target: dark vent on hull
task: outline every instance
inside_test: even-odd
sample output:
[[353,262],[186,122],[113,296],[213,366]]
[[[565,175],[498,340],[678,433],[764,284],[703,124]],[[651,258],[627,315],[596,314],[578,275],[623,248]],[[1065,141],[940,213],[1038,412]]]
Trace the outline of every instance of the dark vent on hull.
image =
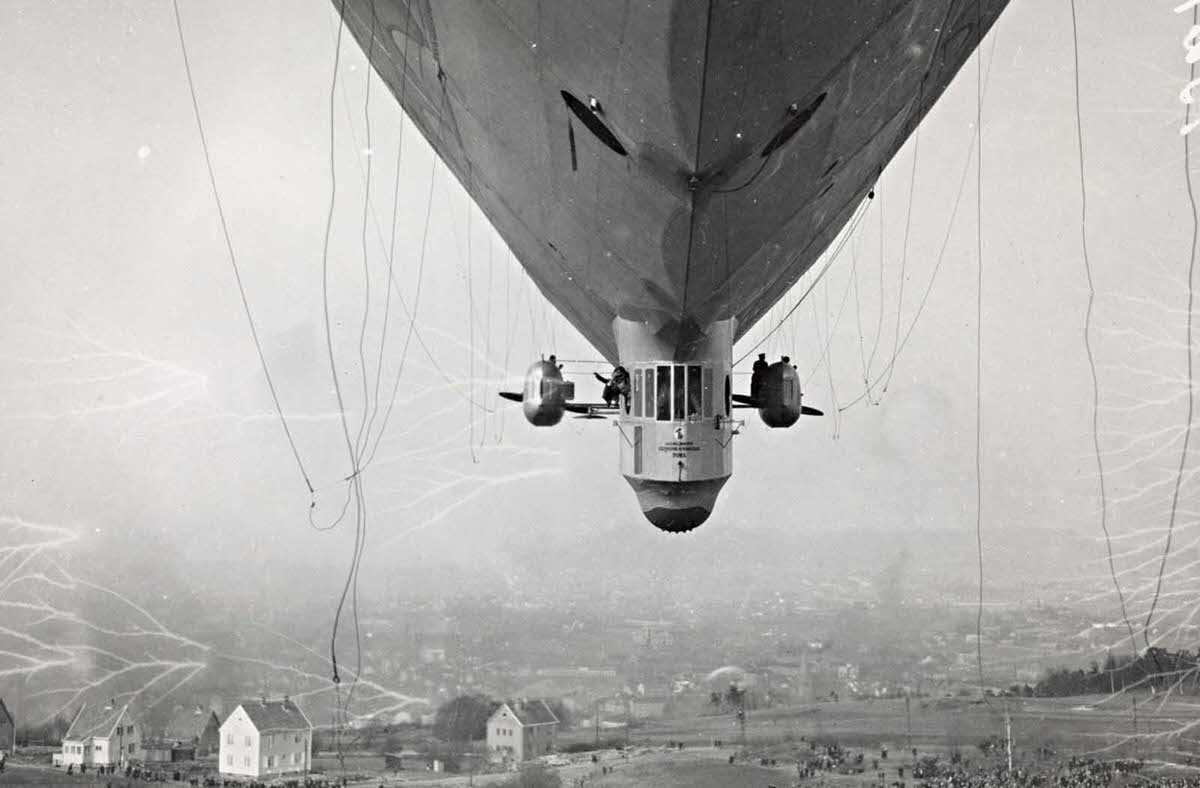
[[793,112],[789,109],[789,119],[779,131],[767,144],[762,150],[760,156],[766,157],[785,144],[802,128],[809,122],[828,94],[823,92],[816,97],[809,105],[802,109]]
[[564,89],[561,94],[567,106],[571,111],[593,134],[602,143],[611,150],[622,156],[627,156],[627,151],[614,134],[597,114],[585,104]]
[[823,173],[822,177],[828,176],[840,163],[840,158],[833,160]]

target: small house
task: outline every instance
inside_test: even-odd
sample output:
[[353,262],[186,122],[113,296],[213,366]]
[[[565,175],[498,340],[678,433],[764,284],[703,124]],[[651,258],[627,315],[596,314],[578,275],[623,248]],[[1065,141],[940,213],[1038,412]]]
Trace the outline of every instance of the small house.
[[306,772],[311,765],[312,724],[295,703],[285,697],[278,702],[265,699],[246,701],[238,705],[220,726],[219,771],[224,776],[263,778]]
[[218,753],[220,739],[220,722],[214,711],[206,711],[201,706],[188,707],[178,706],[175,710],[165,729],[163,738],[168,741],[177,742],[179,747],[190,745],[196,758],[201,758]]
[[141,746],[141,734],[127,704],[120,705],[113,699],[104,704],[84,704],[76,714],[62,742],[62,765],[67,766],[120,766],[137,757]]
[[487,721],[487,749],[495,757],[523,761],[550,753],[554,748],[559,721],[543,700],[503,702]]

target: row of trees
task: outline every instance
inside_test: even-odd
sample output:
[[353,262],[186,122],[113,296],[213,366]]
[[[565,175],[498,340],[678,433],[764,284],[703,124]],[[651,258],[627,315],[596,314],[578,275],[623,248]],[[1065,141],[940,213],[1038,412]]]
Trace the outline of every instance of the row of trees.
[[60,714],[53,719],[37,725],[23,725],[18,727],[16,733],[17,741],[22,745],[41,744],[39,745],[57,746],[61,744],[62,740],[70,726],[70,720]]
[[1032,690],[1032,694],[1042,697],[1062,697],[1091,694],[1104,694],[1127,689],[1165,689],[1173,687],[1182,692],[1195,692],[1200,681],[1200,652],[1192,653],[1185,649],[1175,653],[1155,646],[1136,656],[1120,656],[1108,655],[1103,664],[1093,661],[1088,670],[1081,669],[1059,668],[1049,670]]

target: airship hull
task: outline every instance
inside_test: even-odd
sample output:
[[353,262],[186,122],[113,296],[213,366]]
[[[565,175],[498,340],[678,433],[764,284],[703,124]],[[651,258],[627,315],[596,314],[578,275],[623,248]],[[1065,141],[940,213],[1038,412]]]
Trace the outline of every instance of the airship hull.
[[350,30],[396,98],[506,241],[543,293],[607,359],[618,361],[614,318],[664,325],[680,349],[713,323],[731,319],[741,333],[754,324],[816,260],[1006,6],[1007,0],[556,0],[334,0]]

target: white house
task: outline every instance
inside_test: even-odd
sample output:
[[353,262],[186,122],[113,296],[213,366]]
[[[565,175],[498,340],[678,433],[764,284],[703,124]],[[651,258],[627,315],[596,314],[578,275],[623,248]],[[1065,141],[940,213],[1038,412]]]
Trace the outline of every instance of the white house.
[[543,700],[502,703],[487,721],[487,748],[494,756],[521,761],[550,753],[554,747],[559,721]]
[[286,697],[279,701],[261,700],[246,701],[237,706],[220,726],[219,771],[222,775],[257,778],[305,772],[311,765],[312,725],[306,715]]
[[103,705],[84,704],[76,715],[63,739],[61,759],[62,766],[120,766],[137,757],[141,742],[141,733],[129,710],[128,704],[118,705],[114,699]]

